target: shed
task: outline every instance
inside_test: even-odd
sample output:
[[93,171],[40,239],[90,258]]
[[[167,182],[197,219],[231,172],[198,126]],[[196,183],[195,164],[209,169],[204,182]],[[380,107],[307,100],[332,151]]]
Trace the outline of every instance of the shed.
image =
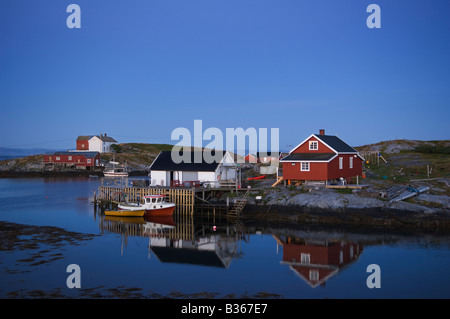
[[[203,152],[199,151],[188,152],[188,161],[177,163],[174,160],[172,151],[161,151],[150,167],[150,186],[191,186],[200,183],[207,183],[214,187],[220,187],[223,182],[236,182],[236,173],[237,167],[231,155],[226,151],[220,151],[220,160],[209,163],[205,160]],[[201,159],[199,162],[197,159]]]

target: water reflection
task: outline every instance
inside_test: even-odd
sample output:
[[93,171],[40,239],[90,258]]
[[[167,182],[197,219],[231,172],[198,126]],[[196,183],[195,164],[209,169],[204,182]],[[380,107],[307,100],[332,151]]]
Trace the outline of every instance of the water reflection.
[[277,241],[283,248],[283,258],[281,263],[287,265],[301,278],[312,287],[316,287],[319,285],[324,285],[327,280],[336,274],[346,266],[356,261],[362,252],[363,247],[359,244],[332,238],[304,238],[292,236],[277,236]]
[[248,241],[249,237],[242,222],[236,219],[230,219],[223,216],[216,216],[215,214],[198,216],[178,207],[173,216],[118,217],[102,216],[99,225],[101,230],[122,234],[122,254],[128,243],[128,238],[132,236],[149,237],[149,258],[151,251],[159,261],[166,263],[188,264],[224,268],[228,268],[234,258],[239,258],[242,254],[242,241]]
[[[130,236],[149,237],[148,254],[152,253],[160,262],[165,263],[185,264],[221,268],[229,268],[232,261],[243,256],[242,243],[250,241],[250,235],[262,234],[261,227],[257,225],[245,226],[242,220],[214,214],[198,214],[178,208],[173,216],[155,217],[116,217],[102,216],[100,224],[101,229],[121,234],[122,238],[122,254]],[[276,242],[278,256],[282,250],[281,265],[287,266],[311,287],[324,286],[325,282],[357,260],[363,251],[363,245],[346,237],[341,237],[336,233],[305,231],[296,231],[289,228],[267,228],[263,231],[272,235]]]

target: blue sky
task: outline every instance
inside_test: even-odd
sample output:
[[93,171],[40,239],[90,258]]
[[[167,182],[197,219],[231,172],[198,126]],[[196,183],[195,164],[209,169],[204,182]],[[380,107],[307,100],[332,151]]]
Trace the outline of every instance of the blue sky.
[[[193,131],[194,120],[203,120],[203,128],[216,127],[225,132],[225,128],[279,128],[280,148],[289,150],[311,134],[325,128],[327,134],[337,135],[353,146],[400,138],[427,140],[449,139],[450,73],[450,2],[446,0],[369,0],[169,0],[106,1],[102,0],[2,0],[0,4],[0,146],[18,148],[75,148],[76,136],[106,133],[122,143],[177,143],[170,139],[173,130],[181,126]],[[66,7],[73,2],[81,7],[81,29],[68,29]],[[373,2],[381,7],[381,29],[368,29],[366,7]]]

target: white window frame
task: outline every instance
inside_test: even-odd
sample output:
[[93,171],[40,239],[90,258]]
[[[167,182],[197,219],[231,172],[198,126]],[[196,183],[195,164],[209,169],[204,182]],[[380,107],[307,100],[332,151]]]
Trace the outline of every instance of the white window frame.
[[72,156],[68,156],[68,160],[71,161],[72,161]]
[[349,168],[352,169],[353,169],[353,157],[349,157]]
[[60,156],[56,156],[56,161],[60,161],[61,160]]
[[309,274],[309,280],[314,281],[319,281],[319,271],[316,269],[310,269]]
[[300,170],[303,171],[310,171],[310,162],[301,162],[300,165]]
[[339,169],[343,169],[343,157],[339,157]]
[[311,262],[310,258],[310,254],[308,253],[301,253],[300,256],[300,262],[303,264],[310,264]]
[[90,164],[91,164],[91,159],[87,159],[87,163]]
[[318,150],[318,141],[309,141],[309,150]]

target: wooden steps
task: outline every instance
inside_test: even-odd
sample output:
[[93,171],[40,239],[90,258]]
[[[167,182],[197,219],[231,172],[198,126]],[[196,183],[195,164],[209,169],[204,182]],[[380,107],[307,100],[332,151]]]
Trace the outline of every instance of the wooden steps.
[[229,215],[233,215],[235,216],[240,215],[240,214],[244,208],[247,202],[247,198],[249,194],[249,190],[247,190],[247,191],[242,198],[236,200],[236,202],[229,210],[227,214]]
[[277,180],[272,186],[273,187],[279,184],[283,181],[283,177],[281,176],[282,177],[278,177]]

